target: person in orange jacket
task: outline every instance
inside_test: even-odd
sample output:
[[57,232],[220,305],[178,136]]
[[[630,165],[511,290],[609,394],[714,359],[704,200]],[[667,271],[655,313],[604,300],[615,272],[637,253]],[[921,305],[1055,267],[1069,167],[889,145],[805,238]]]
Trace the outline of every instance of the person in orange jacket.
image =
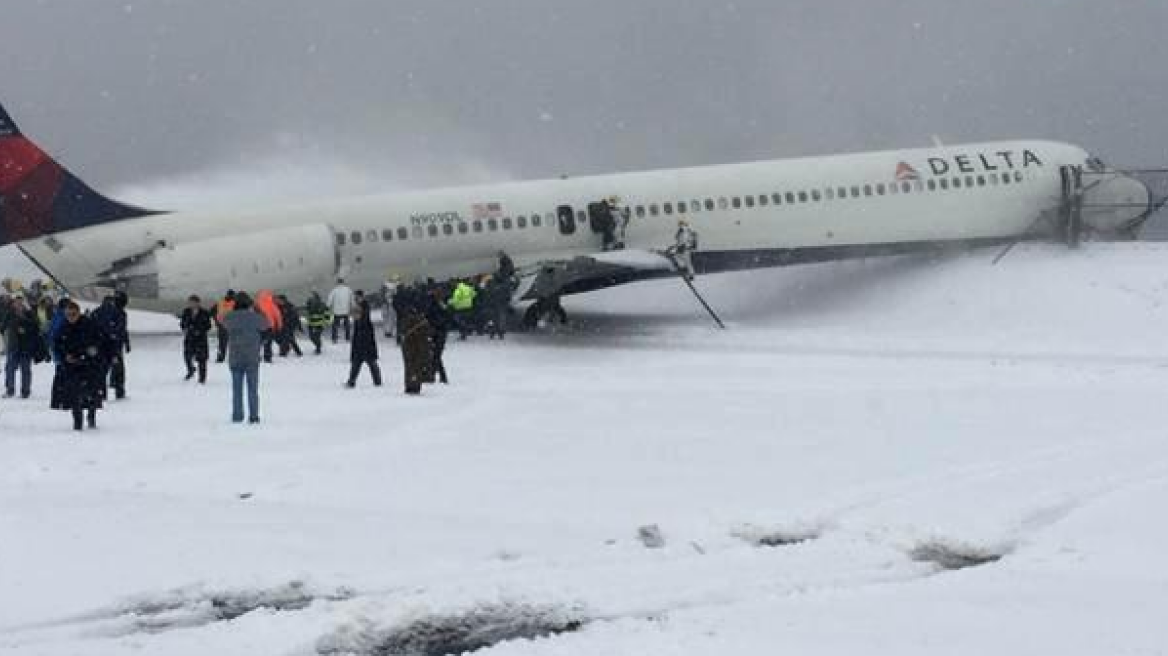
[[273,355],[272,347],[275,336],[281,333],[283,321],[282,314],[271,290],[261,290],[256,297],[255,304],[256,310],[262,314],[268,321],[271,328],[264,336],[263,347],[263,358],[266,363],[271,363]]

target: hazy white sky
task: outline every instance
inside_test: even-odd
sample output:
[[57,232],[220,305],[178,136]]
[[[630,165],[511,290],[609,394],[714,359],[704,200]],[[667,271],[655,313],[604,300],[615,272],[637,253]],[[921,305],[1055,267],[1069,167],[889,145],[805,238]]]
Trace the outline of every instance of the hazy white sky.
[[458,0],[149,0],[5,0],[0,29],[0,99],[26,131],[98,188],[113,189],[215,171],[264,170],[256,186],[284,167],[296,185],[312,187],[316,173],[331,181],[355,174],[361,186],[418,186],[507,177],[534,177],[697,164],[927,144],[934,133],[951,142],[1016,137],[1046,137],[1076,142],[1116,162],[1133,165],[1168,163],[1164,61],[1168,3],[1161,0],[1086,3],[1052,0],[753,0],[685,3],[674,0]]

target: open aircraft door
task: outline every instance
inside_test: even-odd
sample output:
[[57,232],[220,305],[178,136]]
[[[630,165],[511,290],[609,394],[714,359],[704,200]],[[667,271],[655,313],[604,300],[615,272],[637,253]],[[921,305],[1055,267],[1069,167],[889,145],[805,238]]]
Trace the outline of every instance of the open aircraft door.
[[557,220],[560,233],[564,235],[571,235],[575,233],[576,229],[576,220],[574,211],[572,207],[567,205],[557,207]]

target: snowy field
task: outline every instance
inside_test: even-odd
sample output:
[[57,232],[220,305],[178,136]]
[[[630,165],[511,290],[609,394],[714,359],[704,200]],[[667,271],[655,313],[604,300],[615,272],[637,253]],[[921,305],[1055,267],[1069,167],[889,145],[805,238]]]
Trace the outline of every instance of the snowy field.
[[[33,400],[0,402],[0,655],[194,655],[429,654],[760,654],[1154,654],[1168,649],[1168,441],[1168,245],[1087,246],[1084,251],[1022,246],[996,267],[989,252],[943,259],[900,258],[721,276],[698,280],[732,328],[716,332],[680,283],[665,280],[568,300],[575,325],[559,333],[452,344],[447,359],[453,383],[413,400],[402,395],[400,358],[381,341],[389,387],[342,390],[347,354],[339,349],[263,368],[263,425],[231,426],[226,371],[216,366],[205,389],[184,382],[177,336],[140,336],[129,360],[131,398],[102,412],[100,430],[76,435],[65,415],[47,410],[49,369],[38,368]],[[169,327],[137,315],[138,326]]]

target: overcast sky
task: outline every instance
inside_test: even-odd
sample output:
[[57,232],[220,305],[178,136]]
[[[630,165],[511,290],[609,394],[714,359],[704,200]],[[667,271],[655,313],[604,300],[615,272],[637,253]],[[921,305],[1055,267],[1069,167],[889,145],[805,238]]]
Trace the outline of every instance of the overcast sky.
[[265,172],[250,184],[261,187],[274,167],[305,187],[362,171],[361,184],[390,188],[704,164],[928,144],[933,134],[952,142],[1033,136],[1072,141],[1125,165],[1168,164],[1168,116],[1166,80],[1168,1],[1077,2],[1049,0],[768,0],[681,2],[677,0],[328,0],[4,0],[0,30],[0,99],[26,132],[98,188],[117,189],[225,171]]

